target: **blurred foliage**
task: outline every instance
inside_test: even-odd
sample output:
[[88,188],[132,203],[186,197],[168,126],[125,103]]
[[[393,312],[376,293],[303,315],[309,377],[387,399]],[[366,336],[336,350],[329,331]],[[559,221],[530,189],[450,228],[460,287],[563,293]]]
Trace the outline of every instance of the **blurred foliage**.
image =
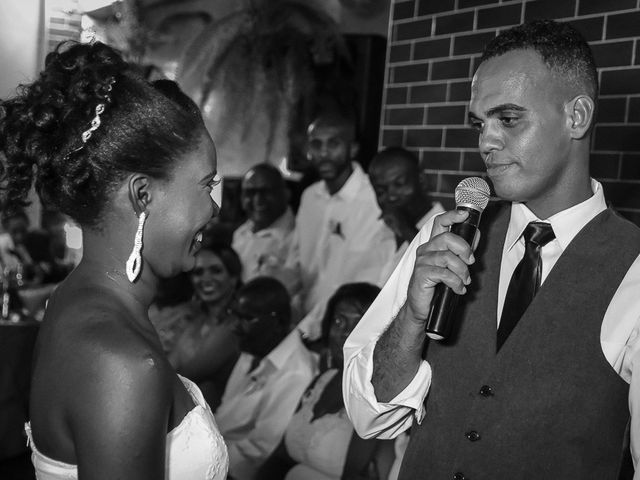
[[290,139],[306,126],[319,103],[329,98],[348,104],[355,98],[351,81],[352,73],[352,62],[337,24],[331,16],[307,3],[291,0],[251,0],[247,7],[208,25],[186,50],[178,72],[178,80],[194,98],[205,113],[208,100],[215,94],[224,99],[219,124],[223,129],[241,130],[243,137],[247,137],[254,127],[254,118],[262,113],[269,119],[267,123],[265,161],[269,157],[279,123],[286,120]]

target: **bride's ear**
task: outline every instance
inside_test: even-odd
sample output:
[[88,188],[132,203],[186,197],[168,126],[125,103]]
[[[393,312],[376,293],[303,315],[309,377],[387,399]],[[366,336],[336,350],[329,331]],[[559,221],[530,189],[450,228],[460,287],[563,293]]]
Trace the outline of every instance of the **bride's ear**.
[[141,212],[146,211],[148,206],[152,200],[152,196],[149,179],[146,175],[138,174],[137,173],[129,176],[127,184],[129,197],[133,210],[134,210],[138,216]]

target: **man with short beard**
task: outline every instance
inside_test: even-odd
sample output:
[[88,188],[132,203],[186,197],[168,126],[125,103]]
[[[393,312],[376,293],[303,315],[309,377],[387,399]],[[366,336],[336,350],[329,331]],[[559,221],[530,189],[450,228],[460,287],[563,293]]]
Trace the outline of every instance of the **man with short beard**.
[[293,247],[286,265],[295,273],[298,284],[291,289],[301,295],[301,312],[307,314],[298,327],[311,338],[318,338],[323,309],[327,300],[341,284],[353,282],[377,283],[382,269],[387,262],[395,241],[392,234],[380,219],[380,211],[369,178],[358,163],[354,161],[358,148],[355,136],[355,121],[352,115],[336,108],[323,111],[312,121],[307,131],[308,158],[322,179],[307,188],[303,193],[297,215]]
[[[410,439],[399,474],[399,479],[552,480],[618,479],[630,431],[631,453],[640,480],[640,344],[637,333],[640,328],[640,229],[608,209],[602,185],[590,176],[589,158],[598,88],[597,71],[589,45],[571,24],[538,19],[503,32],[487,45],[472,82],[468,119],[479,135],[479,149],[497,196],[503,199],[483,211],[477,250],[448,228],[467,220],[467,212],[453,210],[436,217],[421,230],[387,284],[345,343],[344,403],[357,431],[364,437],[390,438],[411,427]],[[436,285],[445,285],[460,296],[453,334],[443,341],[426,340],[425,330]]]

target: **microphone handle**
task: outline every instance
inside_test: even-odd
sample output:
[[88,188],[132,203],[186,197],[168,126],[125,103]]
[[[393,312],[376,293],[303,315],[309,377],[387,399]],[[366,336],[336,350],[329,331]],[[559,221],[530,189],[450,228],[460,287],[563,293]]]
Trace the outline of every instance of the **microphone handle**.
[[[425,328],[425,332],[430,339],[437,340],[442,340],[448,338],[451,333],[456,319],[454,314],[458,303],[459,297],[451,288],[442,283],[436,285],[430,312]],[[453,224],[450,229],[451,232],[459,236],[471,245],[476,233],[482,212],[474,208],[462,205],[455,208],[459,210],[469,211],[469,217],[462,223]]]

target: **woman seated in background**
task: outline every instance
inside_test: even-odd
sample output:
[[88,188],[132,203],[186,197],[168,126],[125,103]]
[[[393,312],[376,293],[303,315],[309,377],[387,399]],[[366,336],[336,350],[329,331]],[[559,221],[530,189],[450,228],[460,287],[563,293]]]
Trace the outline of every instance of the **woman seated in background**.
[[[238,339],[233,330],[233,320],[227,315],[227,310],[240,284],[241,272],[241,263],[235,251],[230,246],[208,243],[205,238],[203,246],[196,255],[195,266],[189,275],[195,294],[195,299],[191,303],[191,313],[182,332],[169,352],[169,358],[176,371],[197,383],[214,412],[219,404],[228,378],[239,355]],[[177,317],[183,317],[183,312],[176,312]]]
[[393,447],[391,441],[363,440],[356,434],[344,408],[342,392],[342,371],[343,359],[342,348],[345,340],[377,295],[380,289],[368,283],[350,283],[340,287],[329,300],[322,324],[322,340],[325,345],[322,364],[326,365],[326,370],[317,377],[306,391],[296,412],[290,422],[282,441],[256,475],[256,480],[299,480],[386,479],[393,460]]
[[171,278],[161,280],[158,287],[158,294],[149,309],[149,318],[157,332],[164,351],[168,355],[173,351],[178,340],[194,319],[194,308],[192,303],[194,294],[194,290],[188,273],[183,273]]

